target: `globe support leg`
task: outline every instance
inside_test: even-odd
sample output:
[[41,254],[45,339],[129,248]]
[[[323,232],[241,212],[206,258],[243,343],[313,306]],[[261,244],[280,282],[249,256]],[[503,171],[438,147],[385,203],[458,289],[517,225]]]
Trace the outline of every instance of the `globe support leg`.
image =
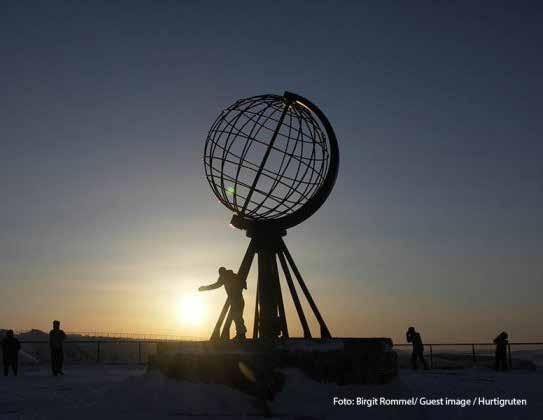
[[258,259],[258,291],[259,295],[258,304],[258,336],[261,338],[288,338],[288,333],[279,279],[279,275],[276,257],[279,244],[278,237],[262,236],[257,239]]
[[296,277],[313,312],[319,323],[321,332],[321,338],[331,338],[331,335],[327,327],[325,322],[320,313],[296,265],[295,264],[293,259],[284,242],[281,237],[280,241],[282,249]]
[[223,325],[226,315],[229,314],[230,308],[230,303],[228,299],[227,299],[219,316],[219,318],[216,324],[210,339],[214,340],[218,339],[222,337],[221,330],[221,326]]
[[254,339],[258,338],[258,334],[259,324],[260,323],[259,318],[259,313],[260,295],[260,291],[259,284],[257,284],[256,296],[255,303],[254,322],[253,329],[253,336],[252,334],[253,339]]
[[276,255],[274,252],[272,263],[272,268],[274,272],[274,278],[276,281],[275,289],[276,295],[276,299],[278,311],[280,325],[279,325],[281,333],[281,338],[289,338],[289,336],[284,305],[282,295],[278,269]]
[[284,273],[296,310],[301,323],[305,339],[310,339],[312,336],[304,313],[294,284],[284,255],[282,251],[278,253],[278,255],[282,269]]

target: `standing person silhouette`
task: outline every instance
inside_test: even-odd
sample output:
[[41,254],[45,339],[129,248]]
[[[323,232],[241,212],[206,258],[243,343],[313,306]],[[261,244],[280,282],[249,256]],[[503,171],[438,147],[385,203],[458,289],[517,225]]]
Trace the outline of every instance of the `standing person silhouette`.
[[242,292],[246,285],[240,279],[238,275],[231,270],[228,270],[224,267],[219,267],[219,278],[215,283],[205,286],[199,287],[198,291],[207,291],[217,289],[224,285],[231,308],[232,320],[234,321],[236,329],[236,335],[233,339],[245,339],[247,330],[245,326],[243,318],[244,302]]
[[496,343],[495,360],[495,370],[497,371],[501,370],[506,371],[508,367],[506,355],[507,355],[508,338],[508,334],[503,330],[494,340],[495,345]]
[[11,367],[15,376],[17,376],[18,372],[18,354],[20,350],[20,344],[18,340],[14,337],[14,332],[10,328],[7,332],[1,343],[3,358],[4,376],[8,376],[10,366]]
[[53,323],[53,328],[49,334],[49,342],[51,353],[51,362],[52,372],[54,376],[60,375],[64,375],[63,370],[63,361],[64,357],[63,350],[63,345],[66,335],[63,330],[60,329],[60,321],[56,320]]
[[411,364],[413,369],[416,370],[418,369],[417,360],[420,360],[423,364],[425,370],[428,370],[429,368],[426,361],[424,357],[424,348],[422,340],[420,334],[416,332],[414,327],[409,327],[406,333],[406,338],[408,342],[412,343],[413,348],[411,358]]

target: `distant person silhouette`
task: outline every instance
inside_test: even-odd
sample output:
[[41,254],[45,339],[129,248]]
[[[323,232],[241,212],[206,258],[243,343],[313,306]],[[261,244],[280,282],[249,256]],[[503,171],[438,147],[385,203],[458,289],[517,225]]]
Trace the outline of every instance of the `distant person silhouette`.
[[224,286],[226,291],[231,308],[232,320],[234,321],[236,329],[236,335],[233,339],[245,339],[247,330],[245,326],[243,318],[244,302],[242,292],[246,285],[240,279],[238,275],[231,270],[228,270],[224,267],[219,267],[219,279],[215,283],[205,286],[199,287],[198,291],[204,291],[213,290]]
[[508,367],[506,355],[507,355],[508,338],[508,334],[503,330],[494,340],[495,345],[496,343],[495,360],[495,370],[497,371],[501,370],[505,371]]
[[8,330],[6,334],[5,338],[3,338],[1,343],[3,358],[4,376],[8,376],[9,368],[11,367],[15,376],[17,376],[18,372],[18,354],[20,350],[20,345],[19,341],[15,338],[13,330]]
[[63,350],[63,345],[66,335],[63,330],[60,329],[60,321],[56,320],[53,323],[53,328],[49,334],[49,342],[51,353],[51,362],[52,372],[54,376],[63,375],[63,361],[64,357]]
[[411,364],[413,369],[416,370],[418,369],[417,360],[421,361],[423,365],[425,370],[428,370],[429,368],[426,361],[424,357],[424,348],[422,340],[420,334],[416,332],[414,327],[409,327],[407,333],[406,331],[406,336],[407,342],[412,343],[413,348],[411,358]]

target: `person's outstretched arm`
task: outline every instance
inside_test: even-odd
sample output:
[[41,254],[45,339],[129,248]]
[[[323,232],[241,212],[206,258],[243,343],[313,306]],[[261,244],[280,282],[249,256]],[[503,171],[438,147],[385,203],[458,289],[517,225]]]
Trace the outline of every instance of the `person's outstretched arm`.
[[217,289],[221,287],[223,285],[223,281],[219,278],[215,283],[208,285],[199,287],[198,290],[199,291],[207,291]]

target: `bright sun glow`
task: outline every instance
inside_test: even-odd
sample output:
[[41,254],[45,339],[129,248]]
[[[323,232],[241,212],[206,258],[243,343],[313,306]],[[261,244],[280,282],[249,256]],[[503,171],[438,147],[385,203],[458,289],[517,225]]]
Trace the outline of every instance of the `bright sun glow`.
[[205,308],[203,303],[200,297],[191,295],[185,297],[180,301],[179,308],[179,317],[181,322],[186,326],[190,326],[194,327],[201,324],[205,315]]

